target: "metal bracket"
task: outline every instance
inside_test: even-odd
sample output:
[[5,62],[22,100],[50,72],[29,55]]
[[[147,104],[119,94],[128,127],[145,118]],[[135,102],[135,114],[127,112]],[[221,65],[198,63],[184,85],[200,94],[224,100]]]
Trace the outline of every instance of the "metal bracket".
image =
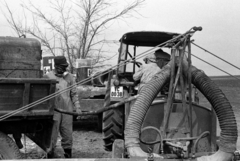
[[232,156],[232,161],[236,161],[240,160],[240,153],[237,149],[234,153],[233,158]]
[[150,161],[154,161],[154,156],[152,152],[152,148],[150,147],[148,147],[148,155],[147,160]]

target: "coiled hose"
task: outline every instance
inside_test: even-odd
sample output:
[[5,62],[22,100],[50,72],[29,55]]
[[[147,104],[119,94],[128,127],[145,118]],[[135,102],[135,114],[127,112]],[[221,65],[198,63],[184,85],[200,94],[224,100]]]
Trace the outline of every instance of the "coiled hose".
[[229,152],[231,153],[235,151],[236,149],[236,144],[238,135],[237,126],[237,125],[232,107],[228,100],[222,91],[205,73],[195,67],[191,67],[192,78],[192,82],[202,93],[208,100],[211,104],[216,113],[217,117],[218,118],[221,130],[220,137],[219,149],[225,152]]
[[169,81],[170,75],[170,63],[164,67],[160,73],[158,73],[142,88],[137,100],[131,109],[130,115],[129,115],[127,123],[125,130],[125,143],[126,147],[139,147],[139,136],[142,124],[143,121],[148,109],[155,98],[161,89],[165,84],[165,83]]
[[[213,81],[200,70],[193,66],[191,66],[192,79],[192,83],[199,89],[208,100],[211,104],[217,115],[220,125],[221,130],[220,139],[219,149],[224,152],[228,152],[233,153],[236,149],[236,143],[238,135],[237,126],[234,114],[231,106],[229,102],[223,93]],[[125,131],[125,145],[129,152],[131,157],[132,154],[136,156],[138,153],[142,153],[140,148],[139,142],[140,144],[139,138],[140,130],[146,113],[152,102],[165,83],[169,81],[170,75],[170,63],[165,66],[161,72],[156,75],[153,79],[146,84],[147,88],[143,88],[139,96],[131,110],[126,126]],[[187,72],[188,68],[185,61],[183,70],[185,74]]]

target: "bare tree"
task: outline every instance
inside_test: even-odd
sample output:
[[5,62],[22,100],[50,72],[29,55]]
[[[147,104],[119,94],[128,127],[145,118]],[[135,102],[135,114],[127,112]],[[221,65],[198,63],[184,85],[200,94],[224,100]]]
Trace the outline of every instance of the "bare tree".
[[[97,60],[96,63],[104,62],[105,58],[104,53],[108,51],[103,50],[103,45],[107,42],[102,35],[116,20],[124,20],[129,17],[132,17],[134,12],[138,14],[137,9],[142,6],[145,0],[133,0],[120,9],[114,8],[117,4],[115,2],[107,0],[74,0],[70,1],[64,0],[49,0],[50,13],[44,12],[44,10],[30,1],[21,5],[24,12],[24,20],[19,20],[15,18],[11,9],[7,3],[4,3],[6,10],[2,12],[13,30],[18,34],[18,36],[30,34],[40,40],[46,52],[54,55],[57,53],[67,56],[71,67],[73,67],[73,63],[76,58],[93,58]],[[29,17],[26,16],[26,11],[32,18],[31,23],[29,23]]]

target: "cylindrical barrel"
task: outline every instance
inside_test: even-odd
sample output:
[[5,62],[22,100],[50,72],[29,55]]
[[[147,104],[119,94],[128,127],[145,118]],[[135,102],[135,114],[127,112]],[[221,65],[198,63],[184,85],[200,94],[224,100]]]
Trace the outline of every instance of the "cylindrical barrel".
[[39,41],[35,39],[31,38],[25,38],[5,37],[0,37],[0,77],[11,78],[40,78],[41,76],[41,62],[42,56],[41,45]]
[[87,80],[86,80],[91,74],[92,61],[94,60],[91,59],[77,59],[76,63],[77,71],[77,76],[76,81],[78,82],[82,82],[80,81],[84,82],[80,84],[84,85],[91,85],[91,79]]
[[91,80],[86,81],[86,80],[89,76],[89,67],[80,67],[82,68],[77,68],[77,82],[83,81],[82,85],[91,85]]

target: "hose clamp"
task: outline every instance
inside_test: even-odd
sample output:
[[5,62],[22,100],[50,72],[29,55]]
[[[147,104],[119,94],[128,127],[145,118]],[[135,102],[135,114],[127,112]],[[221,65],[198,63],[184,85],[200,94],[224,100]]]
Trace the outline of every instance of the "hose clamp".
[[233,158],[232,156],[232,161],[239,161],[240,159],[240,154],[239,150],[236,150],[234,153]]

